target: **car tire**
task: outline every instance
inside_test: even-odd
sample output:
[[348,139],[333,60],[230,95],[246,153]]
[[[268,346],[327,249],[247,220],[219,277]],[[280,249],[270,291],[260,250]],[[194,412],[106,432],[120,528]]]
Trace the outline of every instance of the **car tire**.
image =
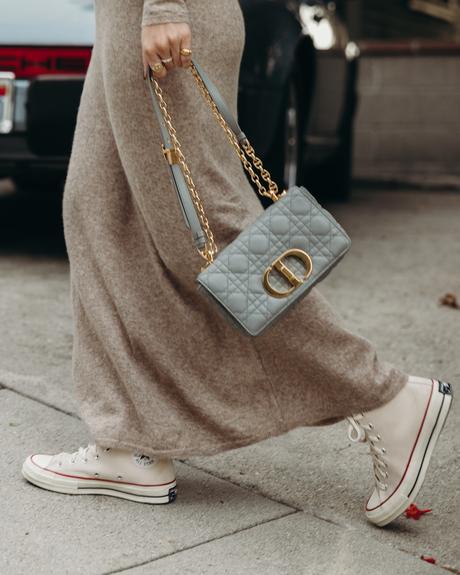
[[352,164],[352,136],[351,132],[342,134],[340,144],[332,157],[331,157],[319,167],[308,174],[307,183],[307,187],[310,186],[311,190],[320,202],[334,202],[343,203],[348,201],[351,196]]
[[339,142],[334,152],[328,159],[313,167],[308,165],[304,170],[306,185],[320,202],[347,202],[352,197],[353,140],[355,111],[357,106],[357,93],[356,89],[358,69],[356,60],[348,64],[346,98],[343,107],[342,121],[337,135]]
[[333,183],[330,189],[333,191],[330,197],[331,201],[344,202],[348,201],[351,197],[352,167],[352,135],[351,132],[344,134],[344,135],[336,156],[330,170],[334,174]]
[[[302,182],[302,169],[304,149],[304,133],[307,115],[307,100],[302,76],[296,65],[291,73],[285,86],[279,118],[272,145],[267,155],[264,159],[264,163],[271,174],[273,179],[278,185],[280,189],[286,189]],[[270,199],[263,198],[263,202],[266,206],[271,204]]]

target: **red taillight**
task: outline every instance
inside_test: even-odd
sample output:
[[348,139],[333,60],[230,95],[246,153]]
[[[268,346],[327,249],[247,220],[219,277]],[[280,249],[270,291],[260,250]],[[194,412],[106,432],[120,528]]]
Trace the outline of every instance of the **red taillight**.
[[0,97],[6,96],[6,95],[8,92],[8,90],[6,86],[4,86],[0,85]]
[[91,55],[91,48],[55,47],[12,47],[0,46],[0,71],[13,72],[17,78],[28,78],[45,74],[84,74],[88,67]]

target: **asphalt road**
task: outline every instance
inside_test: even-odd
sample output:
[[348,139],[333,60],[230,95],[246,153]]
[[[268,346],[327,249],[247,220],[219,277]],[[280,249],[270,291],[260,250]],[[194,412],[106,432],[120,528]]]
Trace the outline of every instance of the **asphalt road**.
[[[42,574],[167,574],[342,575],[420,575],[426,573],[460,573],[460,461],[459,446],[460,404],[456,402],[433,460],[431,471],[416,503],[433,511],[417,521],[402,517],[384,530],[367,524],[361,511],[371,485],[371,469],[365,446],[350,445],[344,423],[321,429],[300,428],[280,437],[213,457],[193,458],[177,463],[179,498],[172,506],[155,507],[99,496],[74,497],[50,493],[27,484],[20,475],[20,463],[30,453],[75,450],[89,439],[72,394],[71,371],[72,325],[68,267],[61,223],[61,198],[52,194],[14,194],[2,183],[0,190],[0,464],[3,480],[0,484],[0,571],[1,575]],[[460,193],[359,190],[349,204],[329,207],[352,236],[353,248],[345,260],[323,283],[322,290],[351,328],[376,342],[382,357],[413,374],[440,377],[460,387],[460,310],[440,305],[438,300],[449,291],[460,297]],[[421,554],[435,557],[436,566],[420,560]]]

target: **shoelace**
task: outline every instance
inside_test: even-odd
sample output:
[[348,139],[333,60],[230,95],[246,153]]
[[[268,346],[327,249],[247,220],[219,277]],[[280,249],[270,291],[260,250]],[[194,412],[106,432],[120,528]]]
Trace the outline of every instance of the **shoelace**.
[[79,449],[71,455],[71,459],[74,464],[75,460],[81,458],[83,461],[87,462],[88,457],[87,457],[89,452],[93,452],[95,456],[97,453],[96,444],[89,444],[85,447],[79,447]]
[[90,443],[85,447],[81,447],[76,451],[72,453],[68,453],[64,452],[58,455],[58,462],[60,465],[63,463],[64,459],[69,458],[71,463],[75,463],[77,459],[80,459],[86,463],[88,460],[88,455],[91,453],[97,460],[99,457],[97,450],[97,445]]
[[374,475],[377,487],[384,492],[388,489],[388,484],[384,482],[388,477],[387,465],[385,461],[382,457],[386,452],[385,448],[380,448],[375,444],[382,439],[379,434],[374,431],[374,427],[372,423],[366,423],[362,421],[364,414],[361,413],[347,418],[349,423],[348,436],[351,442],[367,442],[369,445],[369,450],[373,461]]

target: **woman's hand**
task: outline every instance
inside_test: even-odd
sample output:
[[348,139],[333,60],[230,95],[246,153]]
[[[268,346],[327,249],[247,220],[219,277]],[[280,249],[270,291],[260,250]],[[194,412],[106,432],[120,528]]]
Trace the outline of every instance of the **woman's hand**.
[[191,59],[191,33],[190,26],[186,23],[165,23],[143,26],[141,36],[143,59],[144,78],[147,78],[148,67],[150,66],[157,78],[161,78],[165,76],[167,72],[175,67],[186,67],[190,65]]

